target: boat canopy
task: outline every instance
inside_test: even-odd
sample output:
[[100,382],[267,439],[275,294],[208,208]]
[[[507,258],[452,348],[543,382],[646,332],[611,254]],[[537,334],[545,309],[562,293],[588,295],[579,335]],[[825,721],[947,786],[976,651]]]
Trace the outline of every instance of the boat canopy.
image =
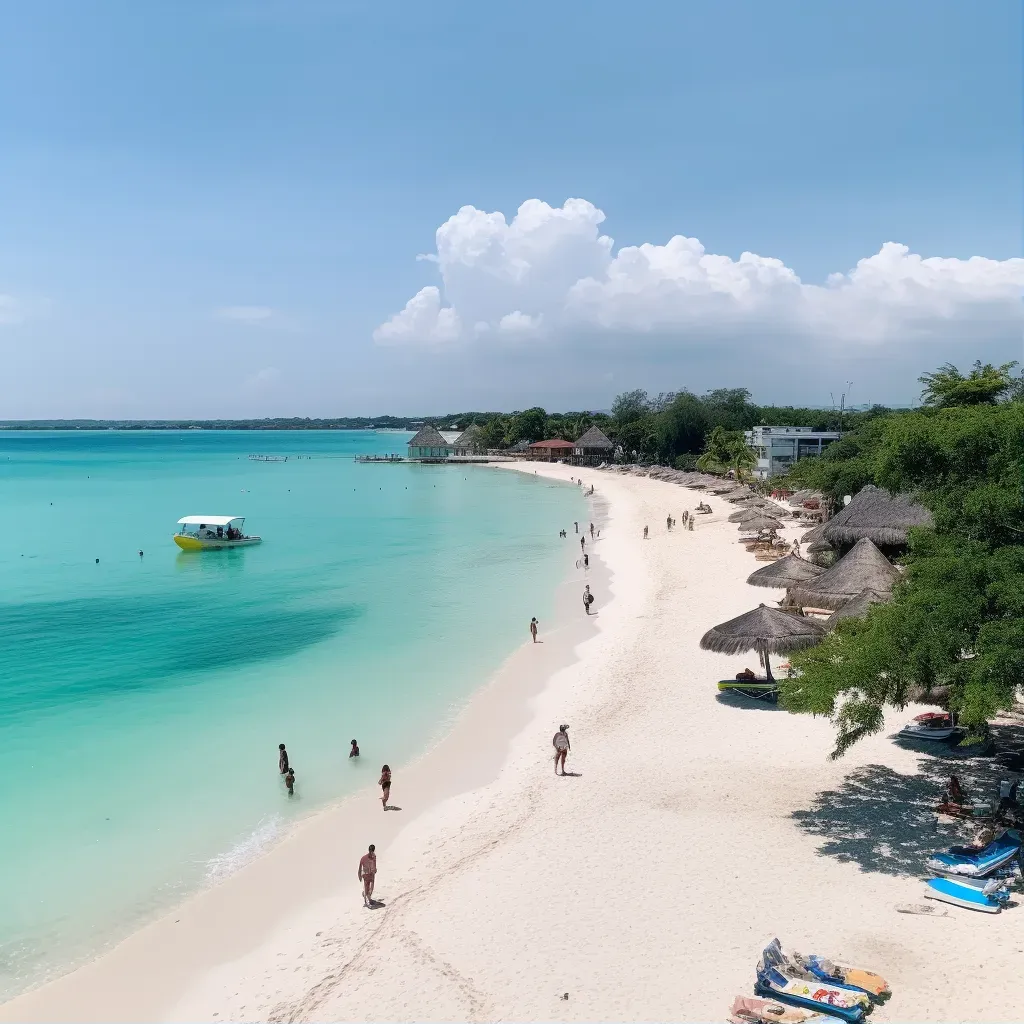
[[200,515],[184,516],[178,520],[178,525],[222,526],[227,526],[232,523],[238,521],[243,521],[245,517],[216,515],[208,516]]

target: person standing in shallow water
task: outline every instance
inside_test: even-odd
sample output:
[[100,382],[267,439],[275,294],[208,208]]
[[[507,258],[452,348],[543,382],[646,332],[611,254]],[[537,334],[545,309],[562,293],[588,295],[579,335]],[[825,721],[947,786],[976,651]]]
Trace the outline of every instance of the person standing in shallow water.
[[381,776],[379,780],[379,784],[382,789],[382,805],[385,812],[388,808],[388,802],[390,794],[391,782],[391,769],[386,763],[382,768]]
[[295,777],[294,770],[289,766],[284,776],[284,780],[289,797],[294,796],[294,787]]
[[530,631],[533,643],[537,643],[538,629],[538,621],[536,617],[532,617],[530,624]]
[[350,758],[358,758],[360,754],[359,748],[356,740],[352,738],[351,745],[349,755]]
[[284,743],[279,743],[279,771],[281,775],[285,775],[289,769],[289,757]]
[[578,534],[579,532],[578,526],[578,522],[574,521],[574,523],[575,533]]

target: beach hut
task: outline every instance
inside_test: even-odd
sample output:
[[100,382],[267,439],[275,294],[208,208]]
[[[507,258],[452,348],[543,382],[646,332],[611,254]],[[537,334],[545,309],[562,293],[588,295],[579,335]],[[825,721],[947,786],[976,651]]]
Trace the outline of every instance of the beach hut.
[[572,460],[576,465],[596,465],[602,462],[613,462],[615,448],[613,442],[595,425],[589,428],[573,445]]
[[532,460],[552,462],[569,457],[573,450],[573,443],[558,438],[532,443],[528,449],[528,458]]
[[408,443],[408,457],[413,460],[422,461],[435,461],[447,459],[453,452],[453,447],[432,424],[425,424]]
[[453,443],[453,451],[456,456],[473,456],[486,454],[486,446],[484,441],[483,432],[479,425],[472,423]]
[[772,682],[769,654],[786,653],[817,645],[826,633],[826,627],[820,622],[761,604],[755,609],[714,627],[703,636],[699,644],[702,649],[725,654],[737,654],[749,651],[757,651],[765,667],[767,679]]
[[891,600],[891,593],[866,589],[844,604],[831,615],[826,621],[826,626],[830,628],[835,626],[838,621],[847,618],[862,618],[866,616],[871,605],[881,603],[886,603]]
[[867,589],[887,594],[901,577],[899,569],[887,560],[871,540],[864,538],[856,543],[853,549],[826,571],[812,580],[794,587],[792,591],[793,600],[803,607],[819,607],[835,611]]
[[822,568],[793,555],[787,555],[782,558],[753,572],[747,579],[747,583],[756,586],[784,589],[813,579],[825,572]]
[[852,545],[866,538],[879,547],[901,547],[908,543],[908,530],[912,527],[933,525],[930,511],[906,494],[894,494],[869,484],[864,486],[841,511],[824,524],[823,539],[836,548]]

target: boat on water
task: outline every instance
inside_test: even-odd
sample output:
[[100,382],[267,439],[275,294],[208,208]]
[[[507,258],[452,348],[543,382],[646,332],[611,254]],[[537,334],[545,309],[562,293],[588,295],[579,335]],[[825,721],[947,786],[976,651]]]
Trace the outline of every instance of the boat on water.
[[179,531],[172,538],[181,550],[192,551],[250,546],[261,543],[261,536],[249,536],[244,533],[244,517],[216,515],[193,515],[183,517],[178,520]]

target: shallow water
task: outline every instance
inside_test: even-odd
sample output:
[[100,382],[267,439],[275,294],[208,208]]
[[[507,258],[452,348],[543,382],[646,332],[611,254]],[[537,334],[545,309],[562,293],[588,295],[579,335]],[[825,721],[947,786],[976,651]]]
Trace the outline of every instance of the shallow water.
[[[531,476],[476,467],[354,464],[353,454],[402,450],[406,435],[347,432],[0,432],[0,747],[7,757],[7,785],[0,793],[4,840],[0,847],[0,999],[109,944],[187,893],[234,870],[272,843],[295,818],[372,780],[382,761],[401,762],[422,751],[525,634],[530,615],[547,616],[555,585],[575,556],[571,520],[586,515],[579,491]],[[258,548],[184,554],[170,541],[178,516],[195,513],[246,515],[246,529],[265,538]],[[277,771],[277,743],[286,741],[297,776],[295,799],[285,797]],[[257,463],[246,457],[253,452],[289,454],[287,463]],[[350,763],[347,742],[358,737],[364,757]]]

